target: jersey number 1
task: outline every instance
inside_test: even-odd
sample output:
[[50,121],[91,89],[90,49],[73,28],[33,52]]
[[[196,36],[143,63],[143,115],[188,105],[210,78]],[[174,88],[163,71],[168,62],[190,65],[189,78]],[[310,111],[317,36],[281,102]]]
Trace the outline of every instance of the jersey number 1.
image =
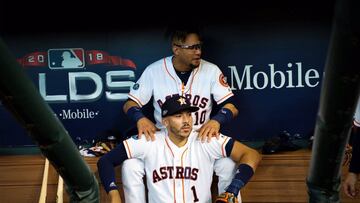
[[197,196],[195,186],[192,186],[191,189],[193,193],[194,197],[194,202],[199,202],[199,200]]

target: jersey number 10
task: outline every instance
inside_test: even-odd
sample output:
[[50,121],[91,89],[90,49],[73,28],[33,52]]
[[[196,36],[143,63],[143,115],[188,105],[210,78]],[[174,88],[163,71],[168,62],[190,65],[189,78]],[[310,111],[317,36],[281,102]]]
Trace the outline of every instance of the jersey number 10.
[[200,125],[204,123],[205,121],[206,114],[206,110],[202,110],[204,111],[199,112],[201,111],[197,111],[193,114],[195,114],[195,120],[194,125]]

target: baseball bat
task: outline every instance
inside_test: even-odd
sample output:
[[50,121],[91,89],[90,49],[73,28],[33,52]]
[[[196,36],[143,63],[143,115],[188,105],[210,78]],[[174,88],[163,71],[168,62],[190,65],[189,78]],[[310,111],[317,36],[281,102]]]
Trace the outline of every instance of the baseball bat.
[[59,175],[58,183],[57,192],[56,199],[56,203],[63,203],[63,180],[61,176]]
[[39,199],[39,203],[46,203],[47,186],[48,178],[49,166],[49,162],[47,158],[46,157],[45,163],[43,175],[41,190]]
[[101,145],[106,151],[110,152],[112,150],[105,144],[107,143],[103,143],[102,141]]

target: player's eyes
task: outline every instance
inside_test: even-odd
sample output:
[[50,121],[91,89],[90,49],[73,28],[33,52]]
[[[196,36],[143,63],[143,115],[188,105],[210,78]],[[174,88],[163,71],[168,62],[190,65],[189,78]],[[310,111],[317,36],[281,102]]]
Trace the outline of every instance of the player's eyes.
[[182,45],[174,44],[174,45],[183,49],[194,50],[199,50],[197,49],[201,50],[202,48],[202,43],[197,43],[199,44],[189,45]]
[[189,45],[187,49],[193,50],[197,50],[197,49],[201,50],[202,46],[202,45],[200,42],[199,44],[195,44],[190,46]]

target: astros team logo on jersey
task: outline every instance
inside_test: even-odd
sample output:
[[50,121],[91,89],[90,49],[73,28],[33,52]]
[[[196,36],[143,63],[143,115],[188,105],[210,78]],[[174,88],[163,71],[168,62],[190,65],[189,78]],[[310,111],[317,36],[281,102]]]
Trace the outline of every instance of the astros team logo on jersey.
[[50,69],[70,69],[83,68],[85,65],[84,54],[84,50],[81,48],[65,48],[63,49],[49,49],[48,52],[48,64]]
[[139,139],[138,135],[132,135],[131,138],[137,140]]
[[132,90],[136,90],[139,89],[140,85],[139,83],[135,83],[132,88],[134,89]]
[[222,72],[219,77],[219,80],[220,84],[224,86],[224,87],[228,87],[229,86],[227,82],[227,79],[223,74]]

